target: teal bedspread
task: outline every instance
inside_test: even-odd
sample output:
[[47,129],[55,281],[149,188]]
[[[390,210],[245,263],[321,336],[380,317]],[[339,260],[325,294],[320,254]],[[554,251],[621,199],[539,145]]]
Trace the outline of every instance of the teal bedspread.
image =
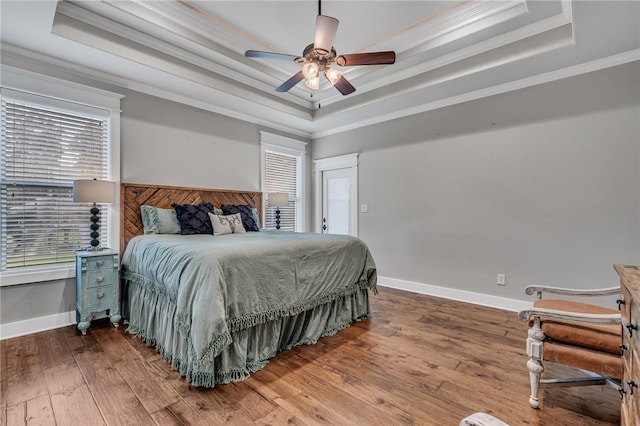
[[[376,267],[368,248],[359,238],[345,236],[269,231],[216,236],[208,235],[145,235],[131,239],[122,259],[121,275],[131,285],[129,305],[132,311],[129,330],[157,346],[167,359],[196,385],[213,387],[216,383],[241,380],[264,365],[277,351],[301,343],[311,343],[320,336],[334,333],[355,320],[369,317],[367,289],[376,291]],[[242,354],[239,360],[227,360],[237,357],[238,345],[257,345],[251,340],[268,340],[271,333],[278,342],[266,344],[266,349],[252,347],[252,354]],[[288,327],[295,337],[283,339],[279,334]],[[311,323],[313,333],[295,329]],[[318,323],[316,317],[324,318],[325,323]]]

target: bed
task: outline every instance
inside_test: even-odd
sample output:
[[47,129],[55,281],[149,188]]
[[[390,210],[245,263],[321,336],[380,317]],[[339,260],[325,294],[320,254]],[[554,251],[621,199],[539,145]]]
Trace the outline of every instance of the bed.
[[142,205],[168,209],[174,204],[243,205],[253,207],[261,218],[262,194],[258,192],[202,189],[122,183],[121,190],[122,213],[121,218],[121,277],[123,281],[123,312],[129,324],[127,330],[158,350],[166,360],[195,386],[208,387],[246,379],[253,372],[260,370],[279,352],[303,344],[315,344],[319,338],[333,334],[353,323],[370,317],[369,292],[376,292],[376,267],[368,248],[360,239],[354,237],[268,230],[220,235],[144,234],[140,209]]

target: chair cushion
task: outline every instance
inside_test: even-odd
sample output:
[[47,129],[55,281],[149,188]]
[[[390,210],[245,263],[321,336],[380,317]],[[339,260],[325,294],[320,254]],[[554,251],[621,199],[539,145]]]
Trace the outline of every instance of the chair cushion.
[[622,358],[619,354],[613,354],[595,351],[587,348],[578,348],[556,342],[546,342],[544,345],[544,360],[558,363],[578,368],[602,375],[620,379],[622,375]]
[[[542,330],[548,339],[567,344],[610,353],[620,356],[619,346],[622,342],[621,325],[604,325],[542,318]],[[534,301],[534,307],[566,311],[593,314],[618,314],[617,310],[590,304],[568,300],[550,299],[544,299]]]

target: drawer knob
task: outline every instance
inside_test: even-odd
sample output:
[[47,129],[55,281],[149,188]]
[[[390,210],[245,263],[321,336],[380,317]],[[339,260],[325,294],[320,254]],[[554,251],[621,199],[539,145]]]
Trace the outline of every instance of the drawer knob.
[[100,283],[104,282],[104,277],[97,277],[96,280],[96,282]]
[[99,267],[104,266],[104,261],[97,261],[96,263],[96,267],[97,266]]
[[628,350],[627,346],[623,344],[620,344],[619,347],[621,351],[621,355],[624,355],[625,350]]
[[104,297],[105,295],[105,293],[103,292],[98,292],[97,294],[97,298],[99,298],[99,299]]
[[630,380],[627,381],[627,382],[629,389],[629,394],[632,395],[633,395],[634,389],[635,388],[633,387],[638,388],[638,386],[634,381]]
[[618,306],[618,310],[621,310],[621,305],[624,305],[625,303],[625,301],[621,299],[617,299],[616,302]]
[[637,330],[637,326],[633,324],[627,324],[626,327],[628,331],[628,336],[631,338],[633,335],[633,330]]

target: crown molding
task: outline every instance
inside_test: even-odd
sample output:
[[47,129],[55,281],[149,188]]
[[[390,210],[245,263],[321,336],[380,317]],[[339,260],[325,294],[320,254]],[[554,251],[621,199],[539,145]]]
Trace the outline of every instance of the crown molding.
[[[234,81],[269,94],[284,79],[289,78],[289,74],[281,71],[268,73],[255,62],[213,40],[211,35],[203,36],[203,31],[194,31],[193,28],[199,28],[193,21],[188,28],[180,24],[176,18],[157,15],[163,9],[157,9],[152,1],[148,3],[126,2],[88,2],[77,4],[65,1],[58,4],[53,32],[82,43],[86,43],[84,35],[88,29],[80,30],[82,24],[99,29],[109,34],[118,35],[121,41],[119,48],[108,50],[112,53],[131,60],[133,55],[127,55],[127,50],[130,50],[129,41],[137,43],[159,53],[153,56],[174,58],[205,69]],[[151,28],[144,27],[142,31],[112,19],[86,7],[96,7],[103,12],[106,4],[113,6],[148,24],[155,24],[156,33],[170,32],[170,36],[180,36],[173,42],[168,42],[158,36],[153,34]],[[312,102],[298,96],[287,96],[287,101],[309,109]],[[163,8],[175,9],[170,2],[163,2]],[[91,34],[96,37],[105,38],[96,31]],[[62,31],[56,29],[63,24],[68,28]],[[78,28],[77,37],[69,27]],[[71,19],[63,19],[60,15]]]
[[[64,78],[70,81],[81,80],[79,83],[96,87],[105,85],[123,88],[187,105],[283,132],[309,139],[312,132],[304,129],[311,121],[311,117],[306,118],[296,125],[288,125],[282,121],[286,118],[289,122],[301,121],[250,101],[226,95],[232,104],[238,104],[237,110],[225,107],[222,96],[213,96],[216,102],[209,102],[169,90],[165,87],[158,87],[137,81],[133,81],[123,77],[79,65],[3,43],[0,54],[3,58],[3,63],[12,62],[15,67],[28,70],[34,67],[41,70],[40,74],[44,73],[62,74]],[[277,120],[263,117],[267,114],[274,115],[281,115]]]
[[[134,81],[46,56],[9,45],[3,44],[1,53],[5,61],[15,59],[23,63],[21,68],[25,68],[25,64],[35,66],[82,79],[81,84],[94,84],[96,88],[104,84],[128,89],[177,102],[301,137],[307,139],[323,137],[403,117],[503,93],[521,89],[640,60],[640,48],[599,59],[502,84],[449,97],[407,108],[395,108],[389,113],[355,121],[347,125],[321,129],[323,122],[331,121],[321,117],[314,126],[307,125],[283,124],[284,116],[277,120],[261,118],[240,107],[236,110],[224,107],[217,102],[207,102],[161,88]],[[371,106],[376,105],[372,101]]]
[[547,83],[633,62],[640,61],[640,48],[579,64],[505,83],[449,97],[407,108],[398,108],[387,114],[381,115],[374,115],[370,118],[356,121],[347,125],[333,127],[327,130],[314,132],[311,136],[315,139],[328,136],[404,117],[475,100]]
[[[463,61],[467,59],[529,39],[533,37],[548,33],[568,25],[573,25],[565,14],[558,14],[508,32],[501,34],[457,50],[451,53],[440,56],[430,60],[420,61],[417,56],[415,65],[406,67],[400,71],[384,76],[385,70],[381,69],[370,73],[358,81],[358,89],[354,97],[357,97],[374,90],[381,86],[386,86],[441,68]],[[322,104],[326,106],[339,103],[341,99],[339,95],[334,95],[322,99]],[[557,43],[548,43],[547,51],[557,48]],[[412,86],[408,91],[416,88]],[[573,36],[570,41],[573,42]]]

